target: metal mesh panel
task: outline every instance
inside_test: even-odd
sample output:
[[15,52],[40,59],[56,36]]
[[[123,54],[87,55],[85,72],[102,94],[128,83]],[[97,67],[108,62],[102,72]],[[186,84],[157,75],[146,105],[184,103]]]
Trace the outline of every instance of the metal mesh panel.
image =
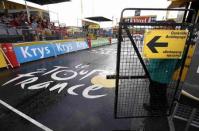
[[[188,121],[192,112],[193,108],[189,106],[183,104],[179,104],[174,117],[178,119],[185,120],[183,121]],[[196,126],[194,127],[199,127],[199,110],[197,110],[196,114],[195,114],[192,123],[191,121],[191,125]]]
[[188,120],[191,114],[192,110],[192,108],[186,105],[180,104],[179,105],[175,115],[179,117],[181,117],[187,120]]
[[193,120],[193,124],[197,125],[198,128],[199,126],[199,111],[197,110],[196,114]]
[[[118,117],[133,116],[147,116],[147,112],[148,113],[143,107],[143,103],[147,102],[149,101],[149,97],[148,88],[146,88],[149,84],[148,80],[140,79],[135,79],[131,80],[120,80],[120,86],[119,84],[120,90],[119,88],[118,103],[118,108],[117,113]],[[135,93],[136,91],[136,95]]]
[[[143,103],[149,100],[148,89],[146,88],[149,84],[149,81],[146,79],[121,79],[120,81],[119,79],[118,102],[118,117],[136,115],[140,116],[141,115],[146,115],[147,113],[143,108]],[[123,37],[123,41],[121,44],[120,64],[120,76],[138,76],[145,75],[145,73],[137,55],[128,36],[124,34]],[[133,38],[140,52],[142,52],[143,46],[143,40],[144,39],[139,36],[134,36]]]
[[[169,115],[170,108],[173,102],[174,94],[176,87],[177,81],[172,79],[173,74],[177,65],[179,64],[179,60],[175,59],[163,60],[154,60],[143,58],[143,50],[144,42],[143,44],[144,36],[144,31],[152,29],[182,29],[182,26],[169,26],[165,25],[157,26],[132,26],[128,26],[127,31],[123,29],[122,32],[122,39],[120,51],[119,77],[128,76],[146,76],[145,71],[135,50],[130,39],[132,37],[135,44],[138,49],[144,63],[147,69],[154,73],[159,79],[163,81],[167,79],[171,79],[169,84],[163,85],[166,87],[158,87],[161,88],[166,88],[166,98],[167,103],[163,112],[161,100],[158,100],[159,98],[161,99],[161,95],[165,95],[160,93],[159,96],[155,97],[155,101],[160,102],[155,105],[155,109],[151,113],[143,107],[144,104],[150,103],[150,95],[149,90],[150,80],[147,78],[120,79],[118,81],[118,90],[117,103],[116,107],[117,109],[116,113],[118,118],[129,117],[134,117],[157,116],[162,116]],[[166,74],[168,69],[173,73]],[[129,31],[132,36],[128,36],[128,31]],[[156,68],[155,65],[159,65]],[[158,91],[155,92],[158,94]]]

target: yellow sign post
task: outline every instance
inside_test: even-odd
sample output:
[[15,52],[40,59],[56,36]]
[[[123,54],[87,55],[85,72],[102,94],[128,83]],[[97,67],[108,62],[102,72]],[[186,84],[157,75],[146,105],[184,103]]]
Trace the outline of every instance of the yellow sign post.
[[2,49],[0,47],[0,68],[7,67],[7,64],[2,53]]
[[159,30],[155,29],[153,30],[149,30],[145,32],[144,45],[143,53],[145,58],[156,59],[180,59],[182,56],[186,41],[188,33],[188,31],[184,30]]

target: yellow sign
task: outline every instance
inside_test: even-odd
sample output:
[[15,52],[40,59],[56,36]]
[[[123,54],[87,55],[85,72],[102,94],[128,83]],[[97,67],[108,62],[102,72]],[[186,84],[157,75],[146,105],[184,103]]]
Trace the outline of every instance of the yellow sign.
[[184,30],[159,30],[155,29],[157,30],[149,30],[145,32],[144,44],[144,48],[143,53],[144,51],[144,57],[154,59],[158,58],[159,59],[180,59],[183,53],[184,48],[186,41],[188,33],[188,31]]
[[[181,78],[181,81],[184,81],[188,72],[188,71],[191,61],[192,58],[196,47],[196,45],[192,45],[189,47],[188,56],[187,55],[185,63]],[[179,75],[181,67],[175,71],[173,75],[173,80],[178,80]]]
[[0,68],[6,67],[7,65],[5,60],[1,51],[2,51],[0,47]]
[[89,24],[89,29],[99,29],[101,27],[97,24],[91,24],[90,26]]

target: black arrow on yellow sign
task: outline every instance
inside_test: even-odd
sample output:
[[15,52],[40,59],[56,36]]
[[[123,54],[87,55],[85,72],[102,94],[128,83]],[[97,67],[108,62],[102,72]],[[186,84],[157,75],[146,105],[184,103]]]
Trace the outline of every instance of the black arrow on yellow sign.
[[150,50],[154,53],[158,53],[158,52],[155,47],[168,47],[168,43],[164,42],[155,42],[162,36],[155,36],[150,42],[149,41],[147,45]]

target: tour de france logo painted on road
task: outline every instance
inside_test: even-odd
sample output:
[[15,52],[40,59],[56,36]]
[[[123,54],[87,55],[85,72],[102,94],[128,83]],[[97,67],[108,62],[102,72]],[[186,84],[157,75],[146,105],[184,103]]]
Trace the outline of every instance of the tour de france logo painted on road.
[[[13,78],[2,85],[3,86],[7,86],[13,84],[16,86],[20,86],[23,89],[32,90],[47,89],[51,92],[54,91],[58,91],[56,92],[60,93],[65,89],[66,89],[68,94],[73,95],[80,95],[75,92],[76,89],[80,88],[84,88],[82,92],[82,96],[85,98],[92,99],[103,97],[108,95],[107,94],[103,94],[93,95],[93,93],[90,93],[99,90],[105,87],[109,88],[114,86],[115,81],[113,80],[107,80],[105,79],[105,75],[110,74],[110,71],[103,70],[97,69],[92,69],[94,70],[89,69],[89,65],[86,65],[80,64],[73,67],[59,66],[53,66],[53,69],[48,70],[44,68],[40,69],[38,69],[35,71],[23,74],[19,74],[14,78]],[[86,78],[92,78],[92,81],[88,84],[84,83]],[[46,77],[43,82],[38,82],[39,80],[42,77],[49,76],[51,77]],[[71,80],[75,81],[75,85],[74,83],[71,87]]]

